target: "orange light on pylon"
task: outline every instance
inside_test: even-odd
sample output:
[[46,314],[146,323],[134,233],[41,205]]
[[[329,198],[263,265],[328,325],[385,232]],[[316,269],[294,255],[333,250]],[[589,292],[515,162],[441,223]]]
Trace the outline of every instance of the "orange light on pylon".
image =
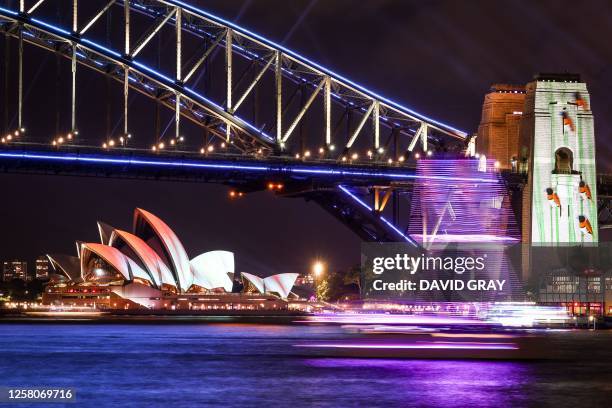
[[270,190],[280,190],[284,188],[284,186],[282,183],[278,183],[270,182],[267,184],[267,188]]

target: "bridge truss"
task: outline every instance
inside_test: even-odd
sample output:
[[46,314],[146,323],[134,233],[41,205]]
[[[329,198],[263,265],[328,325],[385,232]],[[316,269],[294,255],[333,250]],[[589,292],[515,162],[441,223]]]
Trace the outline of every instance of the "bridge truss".
[[[0,31],[17,42],[17,72],[16,119],[2,138],[4,171],[28,171],[73,174],[87,174],[92,161],[82,160],[75,166],[74,155],[81,157],[96,148],[104,156],[144,157],[143,161],[191,160],[226,160],[284,161],[283,168],[299,168],[303,163],[322,165],[330,172],[325,181],[284,175],[295,187],[282,195],[301,197],[317,202],[367,240],[411,240],[406,234],[407,228],[399,228],[399,198],[409,195],[412,183],[372,177],[366,182],[339,176],[355,166],[361,166],[361,172],[370,176],[387,168],[405,175],[413,174],[414,160],[449,140],[464,144],[466,133],[389,100],[302,56],[237,25],[180,1],[168,0],[57,0],[15,0],[0,9]],[[28,123],[37,119],[24,116],[25,88],[32,85],[24,76],[24,43],[48,51],[68,61],[70,65],[70,125],[64,132],[35,135],[28,131]],[[79,94],[80,66],[109,78],[121,87],[121,129],[90,136],[79,129],[79,113],[83,103],[105,103]],[[145,96],[172,113],[171,132],[162,132],[158,124],[153,138],[132,131],[135,112],[129,107],[133,93]],[[260,180],[246,187],[245,180],[216,174],[199,180],[222,182],[251,191],[264,186]],[[121,170],[95,173],[124,176],[133,169],[143,176],[142,166],[127,165],[118,159]],[[187,124],[201,128],[204,133],[187,132]],[[45,157],[32,165],[24,163],[36,155]],[[166,169],[155,174],[173,175],[177,172]],[[390,221],[382,215],[385,208],[389,213]]]
[[[203,126],[233,149],[245,154],[299,155],[348,161],[362,159],[383,161],[396,160],[405,152],[412,152],[418,144],[427,152],[430,141],[435,143],[445,137],[463,140],[465,133],[392,102],[309,60],[245,29],[182,2],[169,0],[101,1],[96,9],[94,1],[64,0],[61,4],[61,15],[72,17],[70,26],[51,23],[53,12],[44,9],[49,0],[30,1],[18,0],[18,9],[0,9],[3,32],[19,40],[18,109],[17,130],[25,128],[23,113],[23,42],[60,54],[71,61],[71,133],[76,143],[78,131],[77,75],[79,64],[111,77],[123,85],[123,131],[116,135],[105,135],[100,144],[119,146],[119,136],[126,142],[130,135],[129,91],[140,92],[174,111],[174,135],[159,139],[166,146],[183,142],[182,149],[198,151],[205,146],[181,132],[182,117]],[[164,60],[173,60],[172,69],[155,66],[149,57],[159,52],[160,44],[152,39],[172,30],[175,38],[162,44]],[[202,70],[213,73],[218,89],[199,89],[196,79]],[[297,139],[298,128],[308,119],[311,128],[308,143]],[[249,104],[270,107],[259,112],[253,120],[244,119]],[[392,156],[387,154],[392,139],[400,139],[401,151]],[[103,24],[107,16],[114,16],[112,27]],[[250,100],[258,90],[261,98],[254,102]]]

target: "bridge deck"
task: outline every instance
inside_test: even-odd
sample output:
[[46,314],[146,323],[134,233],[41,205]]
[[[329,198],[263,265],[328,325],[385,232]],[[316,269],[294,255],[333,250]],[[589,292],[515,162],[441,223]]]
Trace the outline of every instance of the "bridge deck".
[[291,160],[284,157],[248,158],[244,156],[219,155],[197,155],[180,152],[165,152],[161,154],[126,149],[109,151],[81,146],[65,146],[60,149],[14,145],[0,148],[0,171],[11,173],[26,173],[102,177],[136,178],[193,182],[204,182],[228,184],[271,181],[298,182],[315,182],[322,184],[334,185],[340,183],[366,186],[411,183],[418,178],[414,168],[381,166],[362,164],[346,164],[323,160],[309,161]]

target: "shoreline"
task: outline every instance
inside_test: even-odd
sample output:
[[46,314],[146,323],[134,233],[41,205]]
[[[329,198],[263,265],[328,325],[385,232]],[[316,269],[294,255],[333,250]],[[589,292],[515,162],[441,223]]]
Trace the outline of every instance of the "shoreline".
[[225,323],[258,324],[298,324],[294,322],[304,315],[264,315],[260,316],[250,315],[179,315],[115,315],[109,314],[98,316],[49,316],[45,317],[20,315],[0,316],[0,325],[21,324],[120,324],[128,323],[145,324],[183,324],[204,323],[208,324]]

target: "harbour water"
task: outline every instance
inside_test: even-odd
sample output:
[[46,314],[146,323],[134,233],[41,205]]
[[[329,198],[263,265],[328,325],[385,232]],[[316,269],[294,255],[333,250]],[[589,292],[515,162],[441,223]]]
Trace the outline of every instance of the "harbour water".
[[[319,358],[293,345],[304,340],[337,339],[347,335],[338,326],[319,326],[223,323],[215,324],[12,324],[0,324],[0,386],[21,387],[47,386],[75,388],[77,401],[64,406],[108,407],[283,406],[297,407],[396,406],[486,407],[523,406],[546,406],[565,407],[608,406],[612,395],[612,331],[560,331],[547,334],[560,357],[552,360],[522,361],[415,360],[339,358]],[[39,407],[48,405],[19,403],[19,407]]]

